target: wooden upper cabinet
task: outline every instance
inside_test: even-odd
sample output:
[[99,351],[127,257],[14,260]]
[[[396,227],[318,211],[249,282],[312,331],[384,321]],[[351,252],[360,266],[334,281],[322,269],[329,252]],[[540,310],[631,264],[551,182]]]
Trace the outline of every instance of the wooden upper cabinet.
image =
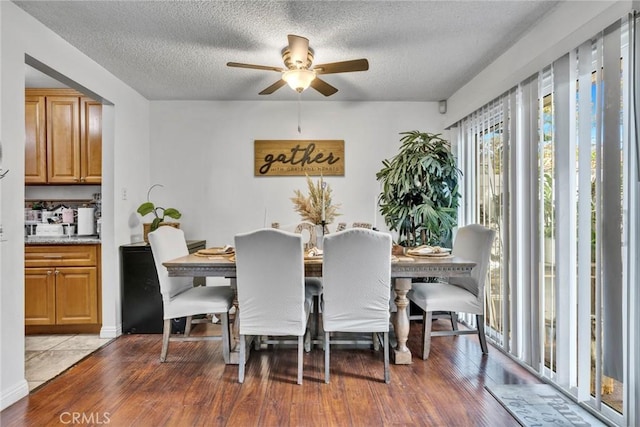
[[[27,89],[26,94],[26,164],[25,183],[30,184],[100,184],[102,167],[102,104],[82,96],[77,92],[67,89]],[[45,179],[43,179],[38,168],[42,166],[41,156],[44,160]],[[41,100],[43,106],[43,110],[38,110],[35,99]],[[42,146],[36,146],[37,134],[43,141]]]
[[45,184],[47,181],[46,134],[45,115],[45,96],[26,96],[25,101],[25,183],[34,184]]
[[49,183],[56,184],[80,183],[80,98],[68,96],[46,96],[47,128],[47,177]]
[[81,149],[80,178],[81,182],[92,184],[101,184],[102,162],[102,104],[89,98],[81,98],[81,129],[82,131],[80,145]]

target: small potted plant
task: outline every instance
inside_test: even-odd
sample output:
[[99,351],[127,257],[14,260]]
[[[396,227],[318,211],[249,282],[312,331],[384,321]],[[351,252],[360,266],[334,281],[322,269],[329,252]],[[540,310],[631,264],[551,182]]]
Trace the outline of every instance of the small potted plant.
[[154,218],[151,223],[143,223],[143,238],[146,243],[148,243],[148,233],[154,231],[160,226],[172,226],[179,229],[180,222],[165,222],[165,218],[180,219],[182,214],[175,208],[166,208],[157,206],[152,202],[150,200],[150,193],[153,188],[158,187],[164,187],[160,184],[154,184],[149,189],[147,193],[147,201],[143,203],[138,207],[137,212],[143,217],[149,214],[153,214]]

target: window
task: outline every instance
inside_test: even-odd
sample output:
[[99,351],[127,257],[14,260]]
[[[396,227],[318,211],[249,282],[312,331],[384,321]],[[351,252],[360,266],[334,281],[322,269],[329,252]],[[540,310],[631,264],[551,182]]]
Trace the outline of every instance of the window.
[[629,95],[633,81],[630,77],[628,24],[624,21],[612,26],[458,123],[456,144],[463,173],[461,223],[482,223],[498,232],[490,263],[486,300],[486,331],[493,342],[576,398],[579,402],[618,424],[628,424],[629,394],[624,375],[635,374],[628,363],[634,363],[625,353],[633,344],[634,335],[628,333],[630,317],[626,298],[636,292],[632,278],[637,277],[639,267],[632,262],[638,243],[630,240],[633,222],[638,215],[635,189],[635,141],[627,130],[632,122]]

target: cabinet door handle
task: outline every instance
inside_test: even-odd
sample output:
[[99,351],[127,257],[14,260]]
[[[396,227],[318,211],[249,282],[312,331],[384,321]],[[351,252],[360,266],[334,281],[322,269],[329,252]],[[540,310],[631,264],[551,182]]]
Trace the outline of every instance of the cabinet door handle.
[[55,275],[58,275],[60,272],[61,271],[55,270]]
[[47,271],[47,275],[51,275],[53,272],[49,270]]

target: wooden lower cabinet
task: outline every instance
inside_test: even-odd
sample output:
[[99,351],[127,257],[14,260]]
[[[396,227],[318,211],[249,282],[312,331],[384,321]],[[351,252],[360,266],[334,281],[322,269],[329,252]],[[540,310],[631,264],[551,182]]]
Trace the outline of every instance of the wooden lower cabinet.
[[56,287],[55,276],[50,268],[25,268],[25,325],[52,325],[56,323]]
[[[25,251],[25,321],[28,333],[31,326],[31,332],[88,332],[99,328],[101,320],[100,306],[99,245],[79,245],[57,246],[26,246]],[[50,329],[34,328],[37,326],[48,326]],[[93,328],[86,327],[93,324]]]
[[98,312],[97,301],[98,303],[96,268],[92,267],[77,268],[65,267],[56,270],[56,324],[71,324],[94,323],[98,323]]

